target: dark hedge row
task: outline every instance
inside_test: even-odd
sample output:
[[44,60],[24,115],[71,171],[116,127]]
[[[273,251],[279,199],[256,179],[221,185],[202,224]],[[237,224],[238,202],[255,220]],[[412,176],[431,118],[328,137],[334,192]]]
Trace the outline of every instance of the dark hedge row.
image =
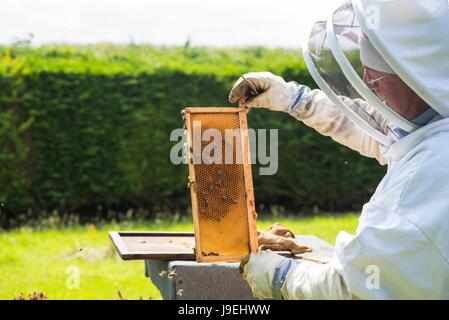
[[[111,48],[107,56],[115,54],[114,62],[104,63],[104,57],[89,56],[96,48],[74,48],[69,52],[65,47],[48,49],[1,48],[0,54],[0,222],[6,225],[11,218],[22,215],[27,217],[53,211],[92,215],[112,209],[144,208],[151,212],[187,211],[190,205],[189,193],[186,188],[187,170],[185,165],[176,166],[170,162],[169,153],[175,142],[169,142],[170,131],[183,125],[179,110],[186,106],[226,106],[228,93],[233,82],[243,70],[269,70],[282,75],[288,80],[294,80],[314,86],[300,59],[299,53],[278,50],[275,56],[271,50],[219,50],[208,53],[207,49],[194,49],[205,57],[212,55],[225,65],[242,64],[239,68],[220,74],[219,69],[209,70],[205,62],[203,72],[199,58],[186,57],[190,49],[167,49],[165,57],[174,50],[180,50],[176,53],[191,64],[183,70],[182,65],[172,67],[166,62],[147,72],[131,72],[116,62],[133,56],[124,48]],[[257,165],[253,168],[256,200],[260,211],[269,210],[270,205],[278,205],[292,212],[303,212],[313,208],[325,210],[344,210],[360,208],[385,171],[374,160],[365,158],[306,127],[287,115],[260,110],[252,110],[249,114],[249,125],[254,128],[279,128],[279,170],[275,176],[258,176]],[[104,69],[88,70],[89,66],[104,65]],[[247,63],[252,55],[257,58],[257,64]],[[83,69],[73,69],[74,60]],[[82,52],[86,55],[80,63],[79,56]],[[141,52],[133,47],[130,52]]]

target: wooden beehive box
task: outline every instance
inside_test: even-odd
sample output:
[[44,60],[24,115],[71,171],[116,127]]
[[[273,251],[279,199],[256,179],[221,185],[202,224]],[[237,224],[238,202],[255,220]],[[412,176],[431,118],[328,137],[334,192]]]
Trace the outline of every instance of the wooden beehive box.
[[195,231],[195,253],[197,262],[224,262],[239,261],[245,256],[257,250],[257,237],[255,203],[253,190],[247,117],[246,110],[230,107],[225,108],[209,107],[207,108],[186,108],[183,112],[187,145],[186,152],[188,160],[193,219]]

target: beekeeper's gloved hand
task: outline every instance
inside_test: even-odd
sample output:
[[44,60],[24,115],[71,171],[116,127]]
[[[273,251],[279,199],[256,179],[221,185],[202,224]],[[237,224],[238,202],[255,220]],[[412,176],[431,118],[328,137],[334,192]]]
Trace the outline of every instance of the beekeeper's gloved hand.
[[281,288],[287,274],[293,266],[297,265],[299,262],[293,259],[283,257],[269,250],[265,250],[250,255],[248,259],[242,260],[240,271],[243,271],[243,276],[248,283],[252,291],[254,297],[260,299],[282,299]]
[[229,95],[229,101],[232,103],[240,102],[242,106],[249,108],[266,108],[270,110],[287,112],[292,108],[302,102],[307,96],[310,91],[308,87],[299,84],[295,82],[286,82],[284,79],[269,72],[252,72],[242,75],[234,85]]

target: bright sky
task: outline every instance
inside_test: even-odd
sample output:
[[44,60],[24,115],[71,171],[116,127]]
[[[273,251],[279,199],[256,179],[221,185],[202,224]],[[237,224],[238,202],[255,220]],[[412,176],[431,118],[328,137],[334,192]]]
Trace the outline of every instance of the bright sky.
[[270,47],[299,47],[310,25],[316,20],[326,17],[330,9],[338,4],[342,0],[313,0],[309,1],[299,0],[0,0],[0,44],[10,43],[27,37],[30,32],[34,35],[33,44],[53,42],[84,43],[107,42],[124,43],[128,42],[173,45],[183,44],[189,37],[192,45],[225,46],[260,45]]

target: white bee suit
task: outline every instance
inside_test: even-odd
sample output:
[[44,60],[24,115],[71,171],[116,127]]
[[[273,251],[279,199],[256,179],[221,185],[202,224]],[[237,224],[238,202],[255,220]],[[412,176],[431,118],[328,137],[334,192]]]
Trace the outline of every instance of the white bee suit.
[[[308,95],[307,99],[297,106],[289,111],[288,113],[308,126],[313,128],[323,135],[328,136],[337,142],[359,152],[360,154],[368,157],[377,159],[381,165],[385,165],[387,162],[381,151],[382,146],[377,140],[373,138],[358,127],[338,108],[332,102],[321,90],[316,89],[311,91]],[[365,102],[359,99],[358,103],[364,106],[377,121],[385,131],[388,125],[388,120],[384,118],[375,110]],[[340,97],[348,104],[354,104],[354,101],[344,97]]]
[[[289,114],[332,139],[384,164],[388,163],[388,170],[369,202],[364,205],[355,236],[342,231],[337,235],[335,256],[328,265],[309,262],[293,263],[287,259],[268,259],[273,252],[268,253],[261,264],[256,257],[249,259],[244,271],[258,270],[245,274],[254,292],[264,292],[264,297],[272,296],[290,299],[449,299],[449,4],[447,0],[348,0],[325,20],[314,23],[304,49],[304,56],[308,69],[321,90],[307,91],[300,85],[287,110]],[[366,36],[384,61],[437,115],[423,125],[402,117],[363,83],[363,64],[360,60],[360,40]],[[404,136],[395,136],[394,127],[409,133]],[[377,20],[365,15],[368,11],[378,13]],[[268,285],[272,279],[271,290],[254,287]],[[266,98],[277,93],[267,91]]]
[[[388,171],[369,202],[364,205],[355,236],[342,232],[336,238],[336,255],[331,263],[319,266],[309,262],[296,265],[286,275],[281,291],[284,299],[449,299],[449,119],[443,118],[449,114],[449,3],[444,0],[423,1],[413,0],[376,1],[372,0],[354,0],[343,5],[332,14],[326,22],[317,22],[311,32],[305,51],[305,59],[313,77],[329,98],[327,100],[320,91],[312,92],[309,100],[288,112],[324,134],[364,155],[376,158],[381,163],[388,162]],[[361,80],[360,65],[354,54],[359,40],[365,33],[386,62],[414,91],[440,114],[423,127],[416,126],[394,112],[367,89]],[[369,19],[364,14],[371,8],[377,10],[379,20],[375,28],[368,26]],[[387,130],[393,124],[411,133],[399,140]],[[358,97],[368,102],[363,104]]]
[[[281,291],[284,299],[348,299],[352,298],[371,299],[449,299],[449,172],[447,164],[449,163],[449,142],[449,119],[438,120],[423,127],[385,148],[351,124],[337,108],[320,108],[320,103],[330,104],[318,89],[312,92],[315,97],[310,104],[311,108],[300,117],[321,132],[344,144],[349,146],[363,154],[373,156],[381,162],[388,158],[388,171],[369,202],[364,205],[355,236],[341,231],[336,240],[336,255],[331,263],[323,265],[307,262],[300,263],[288,273]],[[298,114],[304,113],[298,110]]]

